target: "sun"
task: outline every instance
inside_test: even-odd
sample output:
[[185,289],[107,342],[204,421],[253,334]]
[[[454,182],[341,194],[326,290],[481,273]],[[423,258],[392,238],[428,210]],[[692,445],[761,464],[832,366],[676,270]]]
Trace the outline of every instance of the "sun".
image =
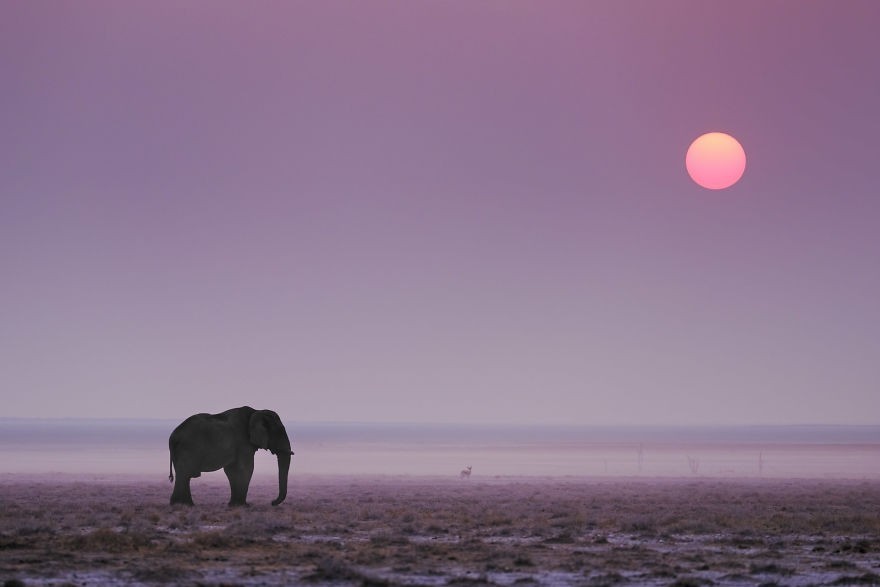
[[686,156],[686,167],[690,176],[696,183],[705,188],[715,190],[725,189],[736,183],[743,175],[746,164],[746,158],[744,149],[736,139],[726,133],[716,132],[710,132],[697,138],[689,147]]

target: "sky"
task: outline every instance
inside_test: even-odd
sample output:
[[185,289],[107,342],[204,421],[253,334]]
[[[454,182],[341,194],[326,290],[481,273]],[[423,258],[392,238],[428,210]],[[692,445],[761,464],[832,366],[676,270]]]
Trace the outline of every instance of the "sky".
[[[0,385],[3,417],[180,417],[243,405],[275,409],[285,420],[616,425],[880,423],[880,180],[878,176],[880,109],[880,3],[872,1],[637,1],[211,2],[13,1],[0,3]],[[744,145],[748,163],[741,181],[727,190],[704,190],[688,178],[684,154],[695,137],[712,130],[730,133]]]

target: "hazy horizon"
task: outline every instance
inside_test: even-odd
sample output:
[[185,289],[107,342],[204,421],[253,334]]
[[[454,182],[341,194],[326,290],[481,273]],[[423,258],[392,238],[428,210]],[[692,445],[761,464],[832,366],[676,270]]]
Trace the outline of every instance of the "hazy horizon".
[[[877,173],[880,2],[653,1],[527,2],[314,2],[253,5],[226,1],[60,2],[0,2],[0,130],[0,325],[0,385],[4,416],[182,418],[246,404],[274,410],[286,421],[509,423],[584,425],[876,424],[880,422],[880,237],[880,177]],[[732,188],[714,192],[696,186],[685,170],[685,151],[696,137],[711,130],[731,133],[746,149],[746,174]]]
[[[308,426],[363,426],[377,429],[406,427],[441,428],[459,428],[477,430],[514,429],[581,430],[701,430],[711,431],[778,429],[788,430],[803,429],[880,429],[880,423],[869,422],[844,424],[831,422],[770,423],[739,422],[719,424],[715,423],[687,423],[669,422],[657,424],[644,424],[620,422],[586,423],[520,421],[489,421],[397,420],[301,420],[293,418],[282,418],[283,422]],[[33,422],[62,423],[66,422],[127,423],[178,424],[191,414],[177,418],[173,417],[85,416],[0,416],[0,422]]]
[[[385,424],[325,424],[285,421],[295,451],[292,475],[419,476],[456,477],[462,468],[472,465],[475,478],[489,480],[500,477],[597,477],[828,478],[880,478],[880,426],[611,427],[512,426]],[[166,482],[168,467],[168,436],[178,422],[163,420],[40,420],[0,418],[0,471],[7,475],[141,476]],[[255,475],[260,478],[271,478],[278,473],[273,455],[258,450]],[[220,472],[204,475],[207,482],[224,483],[226,477]]]

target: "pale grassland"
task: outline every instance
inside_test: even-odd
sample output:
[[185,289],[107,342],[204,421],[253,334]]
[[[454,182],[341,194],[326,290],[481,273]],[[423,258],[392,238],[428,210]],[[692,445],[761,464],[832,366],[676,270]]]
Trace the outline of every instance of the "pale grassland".
[[513,479],[471,480],[415,478],[293,478],[287,502],[276,509],[268,505],[276,490],[267,478],[254,481],[247,508],[226,508],[228,490],[221,474],[193,481],[194,507],[169,507],[170,484],[150,480],[112,479],[84,481],[6,476],[0,482],[0,580],[33,584],[218,584],[457,585],[835,585],[880,583],[880,481],[866,481]]

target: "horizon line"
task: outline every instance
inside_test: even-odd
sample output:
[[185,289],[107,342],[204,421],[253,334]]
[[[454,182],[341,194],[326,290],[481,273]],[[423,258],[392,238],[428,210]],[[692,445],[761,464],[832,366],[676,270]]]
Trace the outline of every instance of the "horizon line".
[[[803,428],[812,427],[859,428],[880,427],[880,422],[870,423],[806,422],[792,423],[614,423],[528,422],[515,421],[505,422],[501,421],[489,422],[468,421],[464,422],[405,420],[302,420],[281,418],[282,420],[299,425],[327,425],[344,426],[348,425],[363,426],[426,426],[431,427],[502,428],[506,427],[523,428],[615,428],[627,429],[648,428],[690,428],[694,429],[755,428]],[[164,422],[179,422],[178,418],[167,417],[93,416],[0,416],[0,422],[7,421],[97,421]]]

